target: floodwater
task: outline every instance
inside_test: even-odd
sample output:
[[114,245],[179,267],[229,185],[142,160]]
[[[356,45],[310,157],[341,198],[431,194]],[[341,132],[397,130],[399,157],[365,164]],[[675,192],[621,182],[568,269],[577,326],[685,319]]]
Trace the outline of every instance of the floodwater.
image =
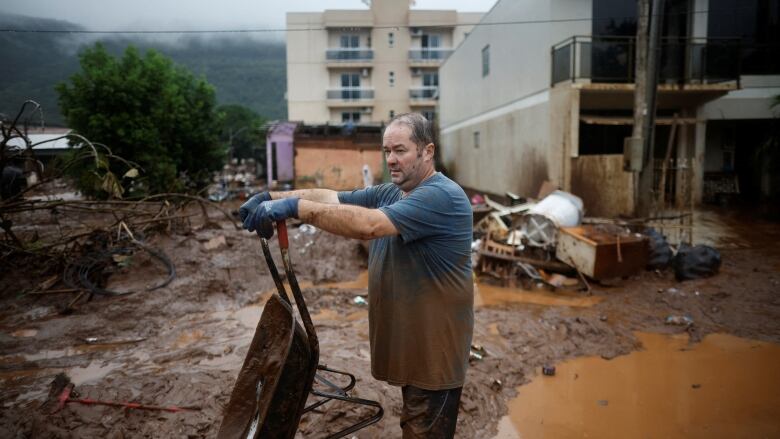
[[490,306],[509,303],[521,303],[550,306],[590,307],[602,301],[603,297],[590,296],[586,296],[581,293],[560,291],[552,292],[539,290],[535,291],[512,288],[505,288],[482,283],[474,283],[475,306]]
[[[603,297],[586,296],[581,293],[569,291],[560,291],[552,292],[544,290],[527,290],[516,288],[507,288],[476,282],[474,288],[475,306],[491,306],[509,303],[523,303],[550,306],[590,307],[602,301]],[[364,271],[353,281],[333,283],[326,283],[319,286],[330,288],[350,290],[368,289],[368,272]],[[313,286],[307,283],[301,283],[302,288]]]
[[539,375],[530,383],[518,388],[518,397],[509,403],[509,414],[500,421],[497,439],[590,438],[780,438],[780,374],[776,371],[780,360],[780,345],[721,334],[707,335],[700,344],[689,345],[687,334],[670,336],[658,334],[638,333],[645,349],[610,360],[594,357],[578,358],[556,365],[556,376]]

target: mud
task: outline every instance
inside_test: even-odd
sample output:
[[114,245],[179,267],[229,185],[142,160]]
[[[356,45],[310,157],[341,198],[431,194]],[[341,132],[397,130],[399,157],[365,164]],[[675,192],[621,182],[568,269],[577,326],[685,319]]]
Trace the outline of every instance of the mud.
[[[233,386],[266,301],[274,289],[256,238],[223,221],[218,227],[202,227],[183,234],[158,235],[148,243],[165,251],[176,265],[178,277],[164,289],[118,297],[98,297],[79,305],[71,316],[57,313],[74,297],[70,294],[25,295],[54,271],[54,267],[31,267],[1,276],[0,319],[0,437],[215,437]],[[620,362],[653,347],[639,333],[676,334],[689,350],[711,339],[707,334],[727,334],[775,346],[780,340],[780,253],[770,242],[778,242],[777,224],[753,222],[747,228],[732,220],[716,224],[729,231],[728,242],[710,241],[723,251],[722,273],[714,278],[677,283],[670,272],[644,272],[630,278],[595,284],[592,297],[578,292],[512,291],[485,284],[478,285],[474,341],[487,355],[471,364],[463,393],[457,437],[493,438],[509,421],[503,419],[526,384],[536,379],[542,364],[558,365],[559,374],[549,379],[564,381],[567,361],[590,356],[607,365],[624,369]],[[365,255],[359,243],[320,232],[311,234],[291,229],[291,256],[320,338],[320,363],[356,374],[358,381],[352,396],[380,401],[386,410],[384,420],[358,433],[357,437],[399,437],[400,390],[371,378],[366,307],[353,299],[366,295]],[[41,410],[54,375],[63,371],[73,378],[82,397],[160,405],[201,406],[200,412],[163,413],[71,404],[53,416]],[[298,437],[321,437],[369,413],[332,401],[302,418]],[[159,267],[130,260],[123,271],[110,278],[108,287],[120,290],[143,287],[159,279]],[[665,325],[668,315],[689,315],[695,323],[689,327]],[[689,377],[709,393],[706,377],[694,369]],[[579,407],[579,400],[555,402],[561,411]],[[717,216],[709,215],[708,230],[714,229]],[[272,253],[278,258],[277,244],[272,240]],[[711,361],[712,370],[727,367]],[[769,375],[766,380],[776,385],[778,378]],[[776,427],[779,416],[766,421]],[[214,213],[212,222],[224,220]],[[653,381],[639,376],[635,382]],[[693,407],[704,402],[693,398]]]

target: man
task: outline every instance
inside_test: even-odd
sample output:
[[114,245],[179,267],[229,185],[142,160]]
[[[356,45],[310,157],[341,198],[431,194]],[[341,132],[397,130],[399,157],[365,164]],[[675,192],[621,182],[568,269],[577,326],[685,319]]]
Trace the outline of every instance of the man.
[[258,194],[240,208],[245,228],[267,238],[273,235],[273,222],[294,217],[332,233],[347,237],[371,240],[369,251],[369,328],[372,373],[375,378],[402,387],[403,405],[401,424],[404,438],[448,438],[454,436],[460,396],[465,377],[473,328],[473,288],[470,257],[472,234],[472,211],[467,196],[457,184],[434,169],[435,147],[430,123],[420,114],[400,114],[391,121],[383,134],[383,149],[392,182],[349,192],[314,189]]

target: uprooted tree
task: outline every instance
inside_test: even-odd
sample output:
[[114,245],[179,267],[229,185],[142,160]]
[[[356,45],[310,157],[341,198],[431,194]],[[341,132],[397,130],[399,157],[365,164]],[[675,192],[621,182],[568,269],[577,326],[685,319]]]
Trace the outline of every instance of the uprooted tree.
[[[215,90],[202,78],[196,78],[189,72],[154,50],[150,50],[142,56],[135,47],[129,46],[120,59],[113,56],[98,42],[80,54],[81,72],[74,74],[67,83],[57,85],[61,110],[70,128],[87,138],[94,139],[108,146],[114,154],[138,164],[142,173],[137,178],[120,180],[121,191],[131,190],[132,195],[200,189],[208,181],[208,171],[219,169],[225,159],[225,149],[220,145],[221,115],[216,110]],[[75,177],[80,190],[89,195],[100,196],[103,185],[97,175],[84,168],[76,167],[69,173]],[[123,175],[123,169],[112,170],[115,175]]]

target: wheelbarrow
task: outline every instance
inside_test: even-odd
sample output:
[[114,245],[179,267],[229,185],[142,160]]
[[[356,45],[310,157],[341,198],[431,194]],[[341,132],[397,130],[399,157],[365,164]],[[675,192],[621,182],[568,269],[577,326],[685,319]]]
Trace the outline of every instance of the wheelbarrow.
[[[383,409],[378,402],[349,396],[348,392],[354,387],[356,381],[354,375],[319,364],[319,344],[315,329],[296,278],[289,255],[289,241],[285,222],[281,221],[277,223],[278,241],[286,274],[303,326],[294,318],[292,305],[273,259],[266,239],[261,238],[262,249],[277,290],[266,303],[244,362],[236,381],[217,436],[222,439],[293,438],[303,414],[334,400],[372,408],[374,413],[326,437],[332,439],[343,437],[379,421],[383,415]],[[342,388],[322,376],[318,371],[349,377],[349,383]],[[312,389],[315,379],[329,390],[323,391]],[[306,406],[309,393],[321,399]]]

